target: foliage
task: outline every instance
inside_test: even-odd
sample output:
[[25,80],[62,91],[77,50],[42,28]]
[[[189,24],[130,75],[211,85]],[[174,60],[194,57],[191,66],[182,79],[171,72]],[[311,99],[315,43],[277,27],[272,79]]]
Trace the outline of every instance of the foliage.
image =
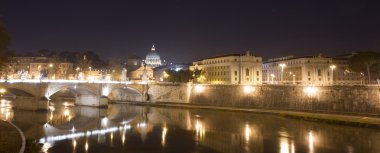
[[188,70],[181,70],[179,71],[169,70],[164,71],[167,73],[168,77],[164,78],[164,81],[173,82],[188,82],[193,79],[193,75],[192,71]]
[[193,77],[194,83],[198,83],[201,82],[202,78],[203,75],[204,77],[204,71],[196,68],[193,72]]
[[349,60],[349,70],[354,72],[363,73],[367,78],[368,83],[370,83],[371,79],[371,77],[375,77],[379,76],[380,64],[380,53],[374,52],[359,52],[352,56]]
[[2,68],[4,64],[7,60],[8,55],[7,48],[10,42],[10,36],[6,29],[5,25],[0,19],[0,68]]
[[125,63],[120,59],[111,59],[109,60],[108,61],[108,68],[111,72],[111,76],[113,80],[119,80],[123,79],[121,77],[122,72],[125,67]]

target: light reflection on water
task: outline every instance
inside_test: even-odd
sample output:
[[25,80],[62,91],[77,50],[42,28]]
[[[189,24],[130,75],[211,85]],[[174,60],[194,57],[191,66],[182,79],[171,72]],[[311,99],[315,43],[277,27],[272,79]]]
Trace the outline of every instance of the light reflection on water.
[[48,112],[35,112],[15,110],[11,109],[11,101],[0,101],[0,119],[11,121],[21,127],[28,140],[32,139],[43,144],[41,151],[50,153],[63,152],[108,152],[124,152],[130,150],[154,150],[154,152],[253,152],[294,153],[298,152],[317,153],[321,152],[326,153],[344,152],[353,153],[357,151],[371,153],[380,152],[380,134],[378,130],[333,125],[283,118],[276,116],[242,113],[205,110],[150,107],[127,105],[112,105],[107,109],[74,106],[70,103],[55,103],[54,108]]

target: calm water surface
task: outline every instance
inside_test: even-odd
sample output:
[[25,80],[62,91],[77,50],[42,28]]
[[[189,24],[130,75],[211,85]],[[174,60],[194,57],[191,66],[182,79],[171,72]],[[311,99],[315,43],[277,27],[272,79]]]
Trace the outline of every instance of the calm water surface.
[[41,152],[56,153],[65,153],[86,152],[91,153],[120,152],[179,152],[188,153],[204,152],[211,153],[215,152],[230,153],[248,152],[259,153],[380,153],[380,131],[372,129],[349,127],[284,118],[278,116],[247,113],[230,112],[206,110],[139,106],[122,104],[110,105],[108,109],[103,109],[73,106],[71,102],[59,102],[53,103],[49,112],[36,112],[16,110],[11,109],[11,102],[2,100],[0,107],[0,118],[14,123],[22,129],[27,138],[43,144]]

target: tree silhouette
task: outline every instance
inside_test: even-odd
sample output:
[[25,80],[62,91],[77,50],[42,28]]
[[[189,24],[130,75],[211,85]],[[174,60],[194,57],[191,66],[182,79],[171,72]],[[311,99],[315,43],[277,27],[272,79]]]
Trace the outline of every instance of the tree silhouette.
[[349,59],[349,70],[355,72],[362,73],[363,71],[366,76],[369,84],[371,81],[371,75],[376,74],[374,75],[378,75],[379,71],[380,61],[380,53],[374,52],[358,52]]

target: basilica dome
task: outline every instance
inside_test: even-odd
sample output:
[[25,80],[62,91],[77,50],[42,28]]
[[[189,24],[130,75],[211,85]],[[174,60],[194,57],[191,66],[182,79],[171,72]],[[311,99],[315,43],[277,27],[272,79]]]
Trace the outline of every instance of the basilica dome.
[[145,63],[149,66],[151,66],[153,68],[157,67],[162,65],[159,53],[155,50],[155,48],[154,43],[153,45],[150,52],[146,55]]

